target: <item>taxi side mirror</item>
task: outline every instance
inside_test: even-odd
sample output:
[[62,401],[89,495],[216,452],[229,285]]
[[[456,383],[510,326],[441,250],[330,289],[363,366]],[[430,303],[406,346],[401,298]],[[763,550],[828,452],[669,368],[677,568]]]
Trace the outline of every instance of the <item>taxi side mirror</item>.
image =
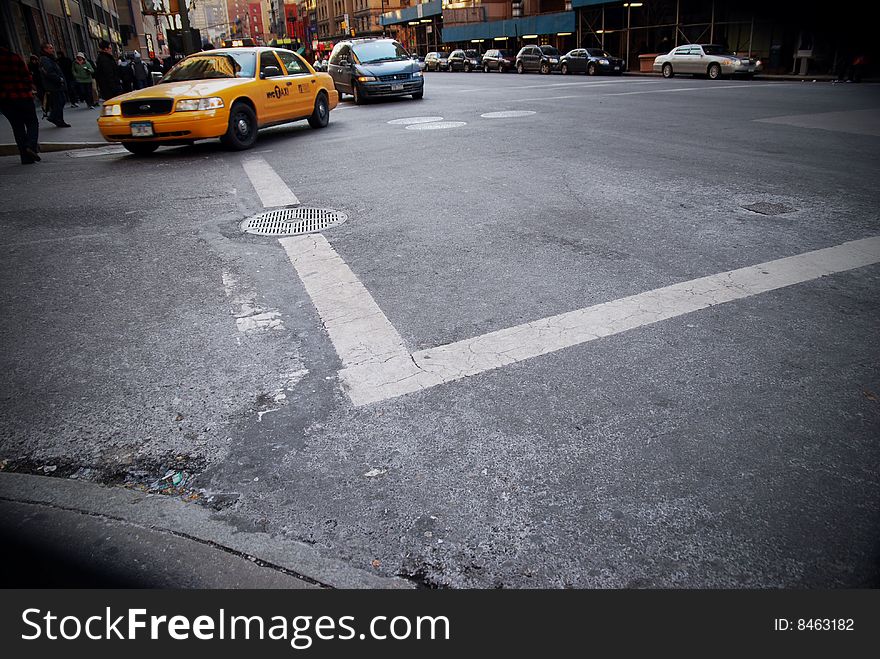
[[281,75],[280,67],[269,65],[262,68],[260,75],[261,79],[278,76]]

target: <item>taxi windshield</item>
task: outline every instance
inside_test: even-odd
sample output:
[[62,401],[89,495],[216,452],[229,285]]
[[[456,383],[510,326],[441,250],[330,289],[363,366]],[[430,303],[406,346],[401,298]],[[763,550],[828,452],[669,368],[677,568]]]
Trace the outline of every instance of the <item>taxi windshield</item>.
[[162,82],[172,82],[224,78],[253,78],[255,71],[255,55],[251,52],[228,52],[224,53],[203,54],[189,57],[178,64],[167,73]]
[[390,41],[375,41],[354,45],[352,48],[359,62],[365,64],[386,61],[405,60],[411,58],[402,45],[396,42]]

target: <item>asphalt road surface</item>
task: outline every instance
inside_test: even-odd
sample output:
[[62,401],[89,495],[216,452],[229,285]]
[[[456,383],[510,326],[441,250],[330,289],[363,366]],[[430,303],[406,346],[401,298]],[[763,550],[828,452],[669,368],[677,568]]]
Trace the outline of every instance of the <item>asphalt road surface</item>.
[[[432,587],[877,587],[880,583],[880,344],[878,336],[880,265],[880,86],[789,82],[434,73],[427,75],[425,97],[354,106],[349,98],[332,112],[329,128],[314,131],[304,122],[265,131],[251,152],[225,152],[217,142],[164,149],[140,159],[117,148],[48,154],[34,167],[0,158],[2,272],[0,446],[4,468],[178,493],[215,508],[217,517],[241,529],[309,543],[327,558]],[[348,221],[304,240],[244,235],[240,221],[295,198],[301,205],[343,211]]]

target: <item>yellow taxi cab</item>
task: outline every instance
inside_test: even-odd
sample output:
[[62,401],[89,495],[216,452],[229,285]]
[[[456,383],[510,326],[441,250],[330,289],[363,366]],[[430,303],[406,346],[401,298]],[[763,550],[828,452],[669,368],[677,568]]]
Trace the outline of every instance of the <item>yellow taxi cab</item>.
[[338,105],[338,93],[329,74],[317,72],[295,52],[285,49],[262,47],[237,47],[204,51],[187,57],[172,68],[156,85],[121,95],[105,102],[97,124],[106,141],[120,143],[133,154],[142,155],[153,153],[160,145],[187,144],[200,139],[219,138],[226,146],[237,150],[248,149],[256,142],[258,128],[304,119],[315,129],[328,125],[330,111]]

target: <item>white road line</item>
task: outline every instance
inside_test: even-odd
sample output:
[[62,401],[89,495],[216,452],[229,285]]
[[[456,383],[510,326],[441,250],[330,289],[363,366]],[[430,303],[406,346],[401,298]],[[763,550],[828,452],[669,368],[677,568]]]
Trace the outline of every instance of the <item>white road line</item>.
[[363,285],[321,233],[285,238],[279,240],[302,281],[316,308],[344,367],[339,375],[356,405],[365,390],[379,395],[380,399],[396,395],[394,388],[387,394],[389,382],[373,380],[377,374],[391,383],[419,373],[403,340]]
[[737,85],[710,85],[692,88],[684,88],[649,90],[611,93],[603,94],[606,96],[644,94],[684,92],[691,91],[711,91],[727,89],[749,88],[756,89],[763,89],[780,86],[777,82],[776,84],[759,84]]
[[532,98],[512,99],[502,99],[495,101],[497,104],[512,103],[522,102],[543,101],[567,99],[578,98],[584,98],[580,95],[566,95],[564,96]]
[[266,160],[260,157],[250,157],[243,162],[243,167],[247,175],[265,207],[270,207],[296,205],[300,203],[297,198]]
[[440,347],[419,351],[412,355],[413,368],[399,368],[405,362],[401,356],[392,367],[383,365],[351,382],[349,394],[355,405],[364,405],[456,380],[604,337],[610,336],[717,305],[880,262],[880,235],[832,247],[692,280],[505,329]]
[[[493,332],[484,335],[410,354],[402,338],[363,285],[321,233],[279,239],[311,298],[344,366],[339,375],[354,405],[360,406],[408,394],[612,335],[718,305],[880,262],[880,235],[683,282]],[[277,199],[296,198],[266,162],[254,159],[244,165],[265,206]],[[266,181],[279,188],[267,194]]]
[[[377,372],[388,378],[401,379],[419,373],[401,337],[365,288],[321,233],[287,237],[279,239],[318,312],[344,367],[340,374],[343,384],[351,391],[358,392],[364,390],[379,392],[386,390],[386,384],[382,382],[373,383],[372,379]],[[261,159],[251,159],[242,164],[265,207],[299,203],[294,194],[268,163]],[[380,397],[387,398],[398,394],[391,393]]]

